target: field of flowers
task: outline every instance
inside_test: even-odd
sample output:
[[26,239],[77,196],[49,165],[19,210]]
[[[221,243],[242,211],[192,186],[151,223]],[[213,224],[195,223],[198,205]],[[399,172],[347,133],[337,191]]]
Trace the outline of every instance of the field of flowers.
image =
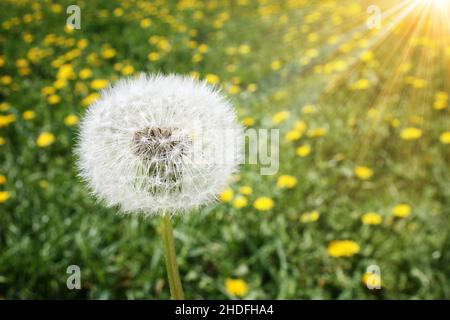
[[[280,170],[274,175],[262,176],[258,165],[244,165],[220,196],[219,204],[174,219],[176,244],[186,298],[307,299],[375,299],[450,298],[450,22],[450,12],[439,7],[437,1],[291,0],[178,0],[61,1],[1,0],[0,11],[0,298],[140,298],[161,299],[169,297],[158,219],[122,216],[96,202],[77,175],[73,150],[79,120],[102,89],[122,77],[145,72],[181,73],[202,79],[221,88],[236,106],[238,117],[245,127],[280,129]],[[81,8],[81,29],[68,29],[66,8],[73,3]],[[66,285],[69,265],[80,266],[82,290],[69,290]],[[383,14],[380,27],[368,27],[368,6],[375,3]],[[379,277],[367,273],[374,268],[380,271]],[[369,288],[380,281],[380,289]]]

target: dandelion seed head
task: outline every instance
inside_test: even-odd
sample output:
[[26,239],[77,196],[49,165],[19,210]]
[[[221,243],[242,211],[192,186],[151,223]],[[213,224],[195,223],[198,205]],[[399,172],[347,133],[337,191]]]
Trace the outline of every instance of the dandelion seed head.
[[119,206],[122,213],[141,213],[145,215],[168,212],[173,213],[184,213],[213,200],[226,187],[229,176],[235,172],[242,157],[242,127],[237,123],[234,111],[229,101],[223,97],[217,89],[204,82],[176,75],[141,75],[137,77],[125,79],[102,91],[100,98],[89,107],[85,116],[81,123],[76,151],[80,176],[86,181],[97,198],[109,206]]

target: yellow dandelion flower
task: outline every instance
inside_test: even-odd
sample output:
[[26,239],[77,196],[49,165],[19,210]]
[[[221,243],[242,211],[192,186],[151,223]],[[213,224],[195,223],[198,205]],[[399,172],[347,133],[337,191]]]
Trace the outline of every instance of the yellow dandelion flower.
[[249,186],[243,186],[239,188],[239,192],[244,195],[248,196],[252,194],[253,193],[253,189]]
[[247,90],[248,91],[252,93],[256,91],[257,91],[257,85],[254,83],[250,83],[249,85],[248,83]]
[[448,132],[444,132],[440,135],[439,139],[442,144],[450,144],[450,131],[446,131]]
[[250,127],[254,125],[255,121],[253,118],[249,117],[245,117],[242,121],[242,124],[247,127]]
[[46,132],[42,132],[38,137],[36,141],[37,146],[42,147],[46,147],[50,145],[55,141],[55,137],[52,133]]
[[316,113],[317,109],[315,105],[306,105],[302,107],[302,113],[305,114],[311,114]]
[[316,33],[312,33],[308,34],[307,38],[309,42],[315,42],[319,40],[319,35]]
[[213,74],[207,74],[205,77],[206,81],[211,84],[218,84],[220,80],[220,79],[217,75]]
[[47,180],[43,179],[39,181],[39,186],[43,189],[44,189],[48,188],[49,184]]
[[354,173],[359,179],[363,180],[367,180],[370,179],[373,175],[373,170],[368,167],[364,166],[358,166],[354,168]]
[[2,102],[4,103],[0,103],[0,111],[7,111],[9,108],[9,104],[6,102]]
[[169,41],[163,38],[158,41],[157,45],[161,52],[167,52],[171,50],[171,45]]
[[248,202],[246,197],[242,196],[237,196],[233,201],[233,206],[238,209],[240,209],[247,206]]
[[56,59],[51,62],[51,66],[54,68],[58,68],[62,66],[64,64],[64,60],[61,58],[57,58],[59,59]]
[[4,85],[8,85],[12,83],[13,81],[12,77],[8,75],[7,75],[0,77],[0,83]]
[[[64,31],[69,34],[72,34],[74,32],[75,28],[73,26],[69,25],[66,24],[64,27]],[[65,43],[64,39],[63,39],[59,42],[61,43]]]
[[378,110],[374,108],[370,108],[367,113],[369,118],[373,119],[377,118],[378,114],[379,114],[379,110]]
[[437,100],[441,100],[445,101],[449,99],[449,97],[448,93],[443,91],[440,91],[436,93],[435,98]]
[[86,107],[95,102],[100,96],[98,93],[91,93],[82,100],[81,104]]
[[301,121],[296,121],[294,125],[294,130],[298,131],[303,134],[305,131],[306,133],[307,125],[304,121],[300,120]]
[[353,90],[364,90],[369,88],[370,86],[370,81],[367,79],[360,79],[358,80],[350,86]]
[[338,43],[336,42],[340,39],[337,36],[333,35],[334,36],[330,36],[327,40],[327,43],[332,44]]
[[119,71],[123,68],[123,64],[119,62],[115,63],[114,63],[113,67],[115,71]]
[[85,95],[89,90],[87,85],[83,82],[78,81],[78,82],[75,83],[75,92],[78,93]]
[[239,93],[240,89],[241,88],[237,85],[233,85],[229,88],[228,92],[233,95],[234,95],[238,93]]
[[191,40],[187,42],[187,46],[191,49],[193,49],[197,47],[197,42],[193,40]]
[[89,42],[87,39],[80,39],[77,43],[77,47],[80,49],[82,49],[86,48]]
[[80,79],[87,79],[91,77],[92,75],[92,70],[88,68],[82,68],[84,69],[80,70],[79,75]]
[[0,136],[0,146],[2,146],[6,144],[6,140],[4,139],[5,138]]
[[340,257],[350,257],[356,254],[360,251],[360,247],[355,241],[349,240],[335,240],[330,242],[327,249],[328,255],[335,258]]
[[122,75],[126,76],[129,75],[133,74],[135,70],[133,66],[129,65],[125,65],[121,70]]
[[408,127],[404,129],[403,129],[400,134],[400,138],[404,140],[414,140],[419,139],[422,135],[422,130],[414,127]]
[[392,118],[390,125],[391,123],[391,126],[395,128],[399,127],[401,123],[399,119],[398,118],[394,118],[393,120]]
[[296,154],[300,157],[304,157],[308,156],[311,152],[311,146],[309,144],[305,144],[300,146],[296,149]]
[[91,80],[90,87],[95,90],[99,90],[105,88],[108,84],[108,80],[104,79],[96,79],[92,81]]
[[62,12],[63,8],[62,5],[58,4],[53,4],[50,6],[50,10],[54,13],[58,13]]
[[156,52],[150,52],[147,57],[149,61],[153,62],[156,61],[160,59],[160,54]]
[[276,60],[272,61],[270,66],[272,70],[276,70],[274,71],[281,69],[282,65],[282,62],[279,60]]
[[293,176],[287,175],[282,175],[278,178],[277,182],[277,186],[280,188],[285,189],[289,189],[294,188],[297,184],[297,178]]
[[68,80],[73,79],[75,78],[75,74],[73,68],[74,67],[70,64],[64,64],[59,67],[56,77],[61,80]]
[[364,285],[369,288],[373,288],[375,289],[379,288],[382,284],[381,280],[381,276],[378,274],[372,273],[368,272],[370,273],[366,273],[362,276],[361,280]]
[[260,197],[256,199],[253,204],[254,208],[260,211],[267,211],[271,210],[274,206],[274,202],[271,198],[267,197]]
[[41,93],[45,95],[51,95],[56,93],[56,89],[55,88],[51,86],[46,86],[48,87],[45,87],[41,89]]
[[189,74],[190,76],[196,79],[199,79],[200,77],[200,73],[196,71],[191,71]]
[[118,17],[122,16],[124,12],[125,11],[121,8],[116,8],[113,10],[113,14]]
[[276,113],[272,118],[272,122],[275,124],[280,124],[288,119],[290,115],[290,112],[285,110],[286,111],[281,111]]
[[25,59],[19,59],[17,60],[16,61],[16,67],[19,68],[25,68],[29,66],[29,64],[27,60]]
[[408,217],[411,213],[412,209],[411,208],[408,204],[397,204],[392,210],[393,217],[394,216],[398,218],[404,218]]
[[2,185],[6,184],[7,180],[5,176],[4,175],[0,175],[0,185]]
[[22,116],[24,120],[31,120],[35,118],[36,114],[33,110],[27,110],[23,112]]
[[203,60],[203,58],[202,54],[198,53],[195,53],[192,58],[192,61],[196,63],[197,63]]
[[219,197],[220,201],[225,202],[229,202],[233,199],[234,195],[234,191],[230,188],[227,188],[220,193]]
[[0,203],[3,203],[7,201],[10,197],[10,192],[6,191],[0,191]]
[[248,286],[246,282],[244,280],[240,279],[233,279],[230,278],[226,279],[225,284],[226,292],[230,295],[240,297],[242,297],[246,295],[248,291]]
[[360,57],[362,61],[367,62],[374,60],[375,56],[373,51],[368,50],[368,51],[363,52]]
[[72,126],[77,124],[79,120],[78,116],[77,116],[73,114],[69,115],[64,118],[64,123],[68,126]]
[[155,45],[159,42],[161,37],[157,35],[152,35],[148,40],[149,43]]
[[316,49],[308,49],[305,54],[308,58],[315,58],[319,55],[319,51]]
[[6,127],[10,125],[12,123],[16,121],[16,116],[12,114],[7,114],[9,115],[0,115],[0,128]]
[[303,223],[309,223],[314,222],[320,219],[320,215],[318,211],[310,211],[312,212],[307,212],[300,215],[300,221]]
[[245,44],[244,45],[240,45],[238,49],[239,54],[244,55],[246,55],[250,53],[251,51],[251,47],[249,45]]
[[55,94],[52,95],[51,95],[47,98],[47,102],[51,105],[53,105],[59,103],[61,100],[59,96]]
[[197,49],[199,49],[197,50],[201,53],[206,53],[208,50],[208,46],[205,44],[200,44]]
[[148,18],[144,18],[146,19],[142,19],[140,22],[141,29],[142,28],[146,28],[150,27],[152,23],[150,19]]
[[43,58],[49,55],[49,51],[43,50],[36,47],[32,47],[27,53],[27,57],[31,62],[36,63],[40,61]]
[[308,136],[314,138],[322,137],[326,135],[327,133],[326,129],[324,128],[313,128],[308,131]]
[[362,215],[361,220],[363,224],[368,225],[379,225],[382,221],[382,217],[377,213],[371,212],[369,212]]
[[25,76],[31,74],[31,70],[28,68],[20,68],[18,71],[21,76]]
[[424,79],[414,79],[413,83],[412,81],[412,86],[417,89],[423,88],[427,86],[427,81]]
[[399,71],[403,73],[406,73],[410,71],[412,67],[412,64],[408,62],[405,62],[401,64],[399,68]]
[[87,62],[91,65],[95,66],[99,66],[100,65],[100,61],[96,52],[93,52],[89,54],[88,55],[86,58]]
[[442,110],[447,108],[448,106],[448,101],[444,100],[436,100],[433,105],[433,108],[437,110]]
[[296,130],[291,130],[285,134],[285,140],[289,141],[290,142],[299,140],[302,137],[302,133]]
[[54,88],[59,89],[65,88],[67,85],[67,80],[63,79],[57,79],[54,83],[54,85],[53,83]]
[[219,19],[217,19],[213,21],[213,24],[212,24],[215,29],[219,29],[223,27],[223,21]]

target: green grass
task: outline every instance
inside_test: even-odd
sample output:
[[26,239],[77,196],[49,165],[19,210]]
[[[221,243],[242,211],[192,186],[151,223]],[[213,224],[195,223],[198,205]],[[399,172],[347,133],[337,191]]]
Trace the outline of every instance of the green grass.
[[[440,135],[449,129],[449,107],[438,111],[432,107],[437,91],[449,92],[450,42],[434,26],[429,16],[422,24],[415,16],[405,18],[399,27],[383,36],[364,27],[368,2],[352,0],[287,3],[274,1],[197,1],[190,7],[171,1],[152,1],[145,7],[143,1],[80,1],[82,28],[71,33],[64,32],[65,8],[71,1],[61,1],[61,12],[48,1],[8,1],[0,3],[0,47],[4,65],[0,67],[0,103],[8,103],[0,115],[15,115],[16,121],[0,128],[4,143],[0,148],[0,174],[7,178],[0,190],[10,192],[10,198],[0,204],[0,298],[169,298],[157,218],[124,217],[96,202],[76,175],[73,152],[77,127],[65,125],[64,120],[69,114],[84,115],[82,100],[94,90],[89,87],[92,79],[107,79],[113,82],[122,76],[115,63],[130,64],[137,71],[207,75],[214,74],[220,78],[219,86],[227,93],[235,82],[241,91],[229,95],[236,106],[239,118],[253,117],[255,128],[280,128],[280,172],[274,176],[260,176],[258,166],[245,165],[231,187],[238,195],[240,186],[248,185],[254,188],[247,207],[238,210],[230,203],[223,203],[174,219],[177,250],[186,299],[232,298],[225,289],[226,278],[241,278],[249,285],[245,298],[310,299],[339,299],[450,298],[450,241],[449,230],[450,200],[449,145],[439,142]],[[54,84],[58,70],[53,62],[63,56],[77,74],[83,68],[90,68],[94,75],[88,79],[73,78],[56,93],[62,101],[51,106],[40,89]],[[305,133],[299,141],[288,142],[283,137],[299,119],[305,121],[309,128],[326,128],[327,135],[314,139]],[[327,254],[328,243],[343,238],[359,243],[360,251],[351,257],[333,258]],[[382,290],[367,290],[361,279],[370,264],[381,268]],[[74,264],[81,267],[82,290],[68,290],[66,268]],[[252,208],[253,200],[262,196],[272,197],[276,206],[266,213]],[[422,129],[422,137],[410,142],[398,137],[403,128],[412,126]],[[292,190],[277,188],[277,178],[283,174],[295,176],[299,182]],[[411,215],[403,219],[393,218],[391,211],[398,203],[408,203],[412,209]],[[361,215],[367,212],[378,212],[384,219],[379,226],[361,224]],[[56,141],[42,149],[36,145],[37,136],[44,131],[54,133]],[[375,174],[368,180],[355,178],[354,168],[359,165],[370,167]],[[319,221],[307,223],[300,222],[300,214],[314,210],[320,213]],[[170,52],[147,40],[155,34],[170,42]],[[90,41],[77,57],[66,59],[81,38]],[[291,113],[286,121],[277,125],[272,122],[272,115],[286,109]],[[295,148],[305,143],[312,145],[311,155],[303,158],[296,155]],[[16,64],[17,59],[29,60],[30,75],[22,75]],[[415,88],[407,83],[408,75],[426,80],[425,88]],[[43,49],[49,55],[30,62],[31,48]],[[350,88],[359,79],[368,79],[371,87],[358,91]],[[117,54],[109,60],[101,57],[104,44],[114,48]],[[327,72],[327,63],[343,61],[347,68]],[[433,45],[413,45],[413,39],[419,37],[432,39]],[[200,61],[192,61],[202,43],[208,46]],[[369,47],[376,57],[366,62],[359,57]],[[317,113],[303,114],[302,105],[316,105]],[[27,121],[21,116],[25,110],[34,110],[36,117]],[[147,54],[158,51],[161,59],[149,62]],[[46,43],[49,33],[61,37],[61,41]],[[275,59],[282,61],[282,69],[276,70],[270,66]],[[140,26],[142,18],[149,18],[152,23],[147,29]],[[311,50],[317,50],[317,56],[303,64],[302,59],[313,55]],[[400,67],[409,61],[411,69],[403,74]],[[5,74],[12,77],[12,84],[1,82]],[[248,84],[257,84],[256,92],[247,91]],[[332,36],[340,37],[337,43],[329,43]],[[350,50],[341,49],[344,43],[350,43]],[[392,119],[398,119],[399,126],[392,126]],[[252,50],[246,54],[244,45]]]

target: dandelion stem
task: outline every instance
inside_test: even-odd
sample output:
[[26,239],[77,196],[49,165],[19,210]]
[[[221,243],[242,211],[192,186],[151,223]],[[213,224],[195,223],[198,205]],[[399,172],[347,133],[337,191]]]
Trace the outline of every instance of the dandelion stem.
[[176,300],[184,300],[184,295],[177,263],[176,258],[175,246],[174,242],[173,231],[171,223],[171,219],[169,214],[165,214],[161,217],[162,235],[164,246],[164,250],[166,266],[168,277],[170,290],[172,298]]

